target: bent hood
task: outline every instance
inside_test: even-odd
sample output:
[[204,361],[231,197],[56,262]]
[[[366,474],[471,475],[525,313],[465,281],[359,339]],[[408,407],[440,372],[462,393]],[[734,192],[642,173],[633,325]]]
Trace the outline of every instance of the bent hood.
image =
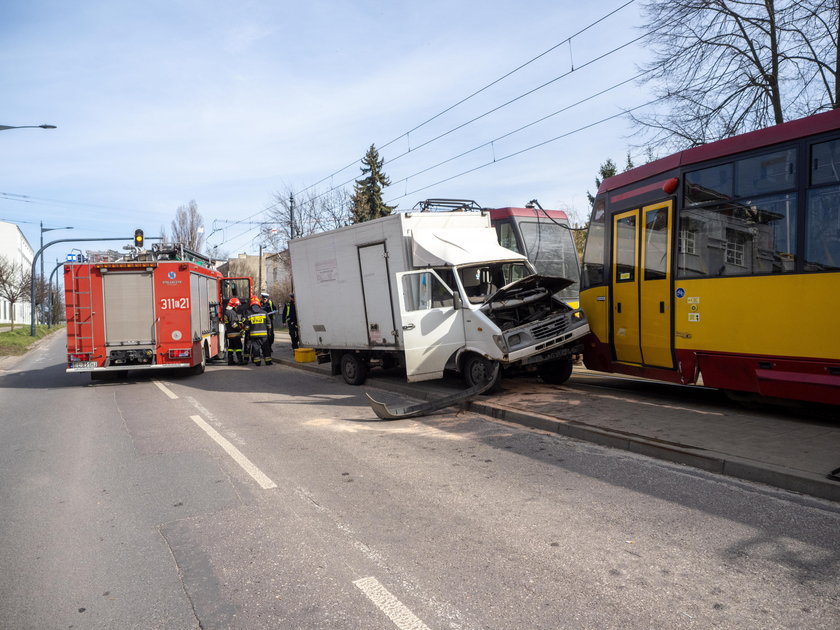
[[491,296],[485,303],[492,302],[498,302],[514,298],[524,291],[528,291],[538,288],[545,288],[551,296],[552,295],[573,284],[574,281],[562,277],[546,276],[538,274],[534,274],[504,286]]
[[416,229],[412,234],[412,249],[413,263],[415,267],[432,266],[453,266],[503,260],[526,260],[526,257],[499,245],[495,229],[489,227],[485,228],[446,229],[437,231]]

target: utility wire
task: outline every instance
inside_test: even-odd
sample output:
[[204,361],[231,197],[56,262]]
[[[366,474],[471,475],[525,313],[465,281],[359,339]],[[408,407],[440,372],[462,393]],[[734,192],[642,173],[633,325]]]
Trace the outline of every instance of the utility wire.
[[[415,151],[450,134],[507,106],[548,86],[580,69],[584,68],[613,54],[641,40],[645,36],[640,36],[594,58],[579,66],[575,69],[571,70],[552,79],[498,106],[431,139],[409,151],[399,155],[392,159],[385,162],[386,165],[390,165],[397,159]],[[342,188],[355,180],[355,176],[351,178],[315,196],[314,199],[319,198],[337,189]],[[547,118],[563,111],[559,111],[524,126],[495,140],[498,140],[541,122]],[[645,74],[645,72],[633,78],[599,92],[596,96],[625,83],[636,79]],[[487,146],[495,141],[491,141],[481,146]],[[472,149],[460,155],[464,155],[476,149]],[[439,164],[424,170],[429,170],[441,164]],[[568,106],[573,107],[574,105]]]
[[589,96],[529,123],[452,157],[446,159],[397,181],[391,184],[395,185],[408,182],[409,179],[413,178],[486,147],[492,145],[497,142],[538,124],[552,117],[578,106],[621,86],[639,79],[650,71],[647,71],[613,85]]
[[619,51],[620,50],[637,42],[646,36],[642,35],[605,53],[591,60],[580,66],[558,76],[524,93],[453,128],[387,161],[386,164],[390,164],[398,159],[415,151],[473,123],[538,91],[575,72]]
[[580,132],[621,116],[623,116],[631,112],[651,105],[662,100],[667,97],[661,97],[610,116],[544,141],[501,157],[451,176],[391,199],[385,203],[390,203],[416,193],[474,172],[486,167],[533,150],[574,134]]
[[[384,149],[445,114],[495,85],[565,44],[571,44],[571,40],[589,30],[603,21],[635,2],[635,0],[628,0],[622,5],[581,29],[572,35],[552,46],[541,53],[467,96],[433,116],[381,146],[380,149]],[[356,160],[305,188],[299,192],[304,192],[356,165],[359,160]]]

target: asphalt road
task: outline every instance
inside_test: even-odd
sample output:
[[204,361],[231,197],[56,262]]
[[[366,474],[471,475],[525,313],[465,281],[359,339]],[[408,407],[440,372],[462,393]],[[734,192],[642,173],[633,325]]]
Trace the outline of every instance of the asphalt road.
[[209,368],[204,375],[189,378],[166,373],[92,385],[88,377],[63,372],[63,337],[51,337],[24,359],[0,366],[0,628],[354,628],[446,629],[627,628],[837,628],[840,624],[840,506],[495,421],[470,413],[443,413],[413,420],[378,422],[362,399],[362,391],[327,377],[285,367]]

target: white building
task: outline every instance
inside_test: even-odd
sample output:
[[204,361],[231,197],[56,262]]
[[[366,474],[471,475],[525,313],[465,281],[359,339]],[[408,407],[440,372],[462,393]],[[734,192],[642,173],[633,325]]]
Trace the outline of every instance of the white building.
[[[30,272],[35,252],[17,225],[9,222],[0,221],[0,257],[4,258],[24,273]],[[15,303],[14,323],[26,324],[30,322],[30,301],[27,297]],[[9,324],[12,320],[12,305],[0,296],[0,324]]]

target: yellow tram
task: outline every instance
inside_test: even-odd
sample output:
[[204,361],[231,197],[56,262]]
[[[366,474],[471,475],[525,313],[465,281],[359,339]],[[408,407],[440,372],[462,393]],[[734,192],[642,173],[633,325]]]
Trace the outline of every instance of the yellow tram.
[[704,385],[726,390],[840,405],[840,110],[834,110],[679,152],[605,180],[596,195],[583,261],[580,299],[592,331],[585,348],[584,361],[589,369],[629,374],[687,384],[702,381]]

